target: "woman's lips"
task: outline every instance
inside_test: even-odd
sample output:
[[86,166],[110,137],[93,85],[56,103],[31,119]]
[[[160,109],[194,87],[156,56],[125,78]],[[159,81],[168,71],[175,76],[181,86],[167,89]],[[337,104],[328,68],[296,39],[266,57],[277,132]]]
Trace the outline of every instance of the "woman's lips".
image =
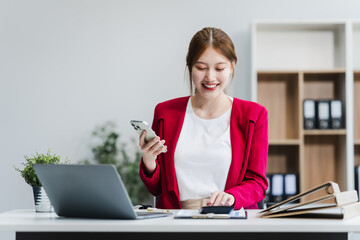
[[206,90],[212,91],[215,90],[218,85],[219,84],[202,84]]

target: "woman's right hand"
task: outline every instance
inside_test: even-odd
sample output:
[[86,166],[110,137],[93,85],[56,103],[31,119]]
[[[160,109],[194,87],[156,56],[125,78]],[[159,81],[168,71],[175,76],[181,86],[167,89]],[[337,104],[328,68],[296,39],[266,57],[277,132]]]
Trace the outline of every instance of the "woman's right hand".
[[152,140],[148,142],[146,142],[145,138],[146,134],[146,130],[144,130],[140,136],[139,141],[139,145],[143,154],[143,162],[146,168],[147,174],[151,174],[155,171],[156,167],[156,159],[159,154],[167,151],[167,146],[164,145],[165,141],[166,140],[161,140],[159,139],[161,138],[157,137]]

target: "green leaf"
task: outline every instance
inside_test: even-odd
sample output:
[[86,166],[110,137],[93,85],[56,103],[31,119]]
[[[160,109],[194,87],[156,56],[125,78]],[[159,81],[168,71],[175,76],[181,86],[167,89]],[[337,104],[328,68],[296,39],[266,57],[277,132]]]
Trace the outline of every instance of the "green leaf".
[[[54,155],[56,154],[51,154],[50,148],[45,156],[45,154],[41,154],[37,152],[34,155],[30,156],[26,155],[24,156],[25,160],[26,161],[21,164],[25,167],[22,170],[16,167],[14,167],[16,171],[20,172],[21,176],[24,178],[25,182],[32,186],[41,186],[41,184],[38,178],[37,177],[36,173],[33,168],[34,163],[35,164],[56,164],[61,163],[60,156]],[[68,161],[63,162],[67,164]]]

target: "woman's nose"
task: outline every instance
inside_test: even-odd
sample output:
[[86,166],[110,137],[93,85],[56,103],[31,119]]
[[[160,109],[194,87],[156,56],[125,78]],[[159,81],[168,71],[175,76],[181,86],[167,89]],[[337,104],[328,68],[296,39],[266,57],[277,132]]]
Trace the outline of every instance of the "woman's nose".
[[210,69],[209,69],[206,74],[206,76],[208,79],[209,80],[214,80],[216,75],[214,71]]

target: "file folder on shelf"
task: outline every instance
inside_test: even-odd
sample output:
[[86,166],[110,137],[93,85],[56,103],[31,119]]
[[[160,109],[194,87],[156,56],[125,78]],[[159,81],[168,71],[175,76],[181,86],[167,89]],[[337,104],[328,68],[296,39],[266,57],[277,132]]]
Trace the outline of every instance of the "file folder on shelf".
[[331,127],[334,129],[341,129],[343,125],[342,118],[342,104],[341,100],[335,99],[337,100],[331,100],[330,103],[331,122]]
[[280,202],[283,200],[284,192],[284,179],[282,174],[273,174],[271,180],[271,195],[273,199],[271,200],[274,202]]
[[316,127],[316,118],[315,105],[315,101],[310,99],[306,99],[303,103],[303,107],[304,123],[304,129],[315,129]]
[[284,198],[286,199],[297,194],[298,190],[297,182],[297,175],[295,174],[285,174],[284,179],[284,192],[285,196]]
[[317,119],[317,128],[322,129],[329,129],[330,127],[330,105],[328,100],[319,100],[316,105]]
[[268,186],[268,187],[264,201],[266,204],[271,205],[282,201],[287,198],[295,195],[298,194],[298,174],[294,173],[288,173],[286,174],[278,173],[276,174],[267,174]]

